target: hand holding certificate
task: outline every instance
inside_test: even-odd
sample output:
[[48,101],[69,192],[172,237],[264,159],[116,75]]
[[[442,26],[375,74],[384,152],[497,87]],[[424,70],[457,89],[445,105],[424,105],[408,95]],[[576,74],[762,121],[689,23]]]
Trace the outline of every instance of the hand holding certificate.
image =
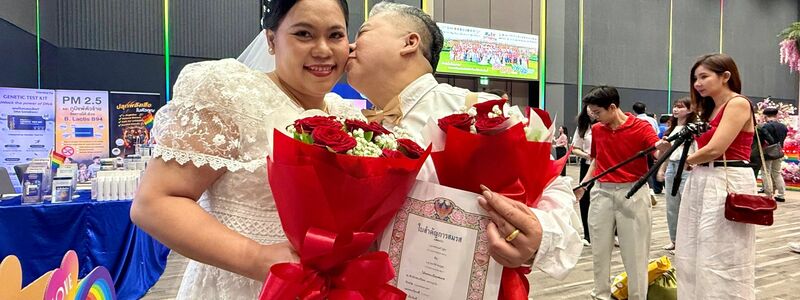
[[487,232],[492,257],[501,264],[508,267],[518,267],[525,264],[530,265],[542,240],[542,229],[535,214],[524,204],[511,200],[491,191],[487,188],[482,186],[483,192],[478,201],[481,206],[491,218],[493,222],[488,225]]
[[391,283],[406,293],[409,299],[497,299],[502,271],[502,266],[489,257],[489,240],[487,234],[487,228],[492,221],[485,211],[478,205],[477,194],[449,188],[431,183],[417,181],[405,204],[385,232],[380,245],[381,249],[388,252],[397,276]]

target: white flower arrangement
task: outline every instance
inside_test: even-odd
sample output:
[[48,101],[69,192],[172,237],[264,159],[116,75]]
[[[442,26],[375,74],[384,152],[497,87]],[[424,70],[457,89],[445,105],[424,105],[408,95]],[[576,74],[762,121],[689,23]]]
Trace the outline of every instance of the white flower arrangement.
[[376,144],[366,139],[365,132],[361,129],[355,129],[350,135],[354,137],[356,141],[356,146],[352,149],[347,151],[346,154],[355,156],[370,157],[380,157],[382,154],[382,148]]

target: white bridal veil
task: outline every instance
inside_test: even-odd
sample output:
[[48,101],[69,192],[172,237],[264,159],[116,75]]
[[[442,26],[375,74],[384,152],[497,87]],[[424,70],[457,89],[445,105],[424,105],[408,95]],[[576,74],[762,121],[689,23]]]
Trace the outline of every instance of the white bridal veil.
[[266,30],[262,30],[239,56],[237,60],[249,67],[255,70],[258,70],[264,72],[272,72],[275,68],[275,56],[268,53],[268,44],[266,36]]

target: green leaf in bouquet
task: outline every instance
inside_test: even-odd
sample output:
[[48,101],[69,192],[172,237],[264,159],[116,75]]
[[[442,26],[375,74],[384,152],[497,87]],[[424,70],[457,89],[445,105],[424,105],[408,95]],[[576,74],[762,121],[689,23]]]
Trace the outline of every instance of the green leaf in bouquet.
[[367,141],[371,141],[373,140],[374,132],[370,131],[366,131],[364,135],[364,137]]
[[313,145],[314,144],[314,140],[313,139],[309,133],[305,133],[299,134],[297,133],[295,134],[300,136],[294,138],[304,143]]

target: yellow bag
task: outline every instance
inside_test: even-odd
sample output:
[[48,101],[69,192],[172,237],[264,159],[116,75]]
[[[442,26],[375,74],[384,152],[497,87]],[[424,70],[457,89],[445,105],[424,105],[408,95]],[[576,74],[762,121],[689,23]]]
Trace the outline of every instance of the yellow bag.
[[[661,258],[651,261],[648,266],[648,285],[651,284],[664,273],[671,269],[671,262],[667,256],[662,256]],[[615,277],[612,284],[611,289],[613,296],[619,299],[627,299],[628,297],[627,272],[623,272]]]

